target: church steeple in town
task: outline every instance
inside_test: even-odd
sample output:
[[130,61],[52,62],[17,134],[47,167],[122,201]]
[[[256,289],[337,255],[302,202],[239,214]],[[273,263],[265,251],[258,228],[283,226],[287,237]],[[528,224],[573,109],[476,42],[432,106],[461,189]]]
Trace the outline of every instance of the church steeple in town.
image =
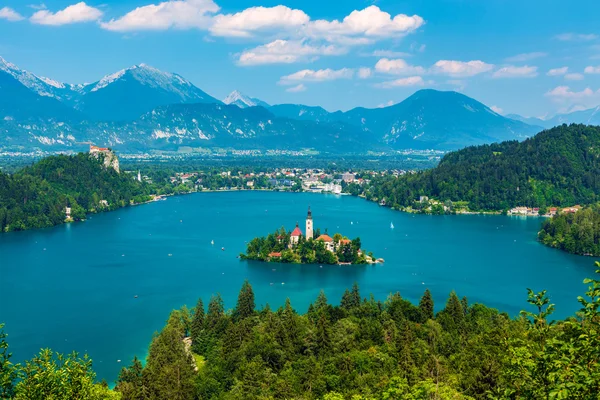
[[306,239],[308,240],[313,239],[313,224],[312,213],[309,205],[306,221]]

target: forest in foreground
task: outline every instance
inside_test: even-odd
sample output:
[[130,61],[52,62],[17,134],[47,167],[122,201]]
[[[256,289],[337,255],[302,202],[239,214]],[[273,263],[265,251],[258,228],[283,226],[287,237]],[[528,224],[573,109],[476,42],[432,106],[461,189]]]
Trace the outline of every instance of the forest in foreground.
[[136,358],[120,372],[114,391],[104,383],[96,383],[91,360],[76,354],[58,355],[47,349],[22,365],[12,365],[6,334],[0,331],[0,398],[31,399],[266,399],[380,400],[395,399],[574,399],[597,400],[600,392],[600,265],[598,261],[595,279],[586,279],[587,291],[579,299],[582,308],[572,317],[559,321],[552,320],[553,307],[546,292],[535,293],[528,289],[528,307],[517,319],[481,304],[472,304],[452,292],[443,308],[435,314],[431,293],[427,289],[417,306],[404,299],[400,293],[391,294],[386,301],[376,301],[373,297],[363,298],[357,285],[345,292],[339,305],[331,305],[323,291],[302,316],[294,310],[289,300],[276,311],[267,306],[257,311],[252,286],[245,281],[234,309],[226,310],[220,295],[211,296],[206,309],[201,298],[194,309],[173,310],[162,332],[154,334],[145,363]]

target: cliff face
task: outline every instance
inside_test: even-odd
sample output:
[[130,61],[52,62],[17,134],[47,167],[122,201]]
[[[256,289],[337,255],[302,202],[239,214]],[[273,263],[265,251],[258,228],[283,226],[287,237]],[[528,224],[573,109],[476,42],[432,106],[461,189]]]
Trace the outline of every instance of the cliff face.
[[99,158],[103,159],[103,166],[106,168],[112,168],[118,173],[120,173],[120,169],[118,157],[116,155],[112,150],[108,149],[107,150],[95,151],[91,151],[90,154],[92,157]]

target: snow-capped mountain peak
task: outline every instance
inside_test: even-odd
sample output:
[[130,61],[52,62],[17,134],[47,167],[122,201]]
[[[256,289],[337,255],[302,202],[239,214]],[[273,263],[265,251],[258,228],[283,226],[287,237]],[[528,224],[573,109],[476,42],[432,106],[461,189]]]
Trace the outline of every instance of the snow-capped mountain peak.
[[247,96],[237,90],[232,91],[223,101],[226,104],[231,105],[235,105],[241,108],[245,108],[249,107],[258,106],[269,107],[268,104],[258,99]]
[[55,98],[61,100],[67,100],[77,94],[73,92],[79,92],[83,89],[84,85],[74,85],[62,83],[49,78],[38,76],[26,70],[20,68],[14,64],[7,61],[0,56],[0,70],[7,73],[31,90],[42,96]]

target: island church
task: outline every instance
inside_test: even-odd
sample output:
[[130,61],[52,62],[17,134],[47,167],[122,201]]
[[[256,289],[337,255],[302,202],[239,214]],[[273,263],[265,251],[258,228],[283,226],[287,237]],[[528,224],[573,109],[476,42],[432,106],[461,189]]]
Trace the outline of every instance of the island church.
[[[306,240],[310,240],[314,239],[314,227],[311,209],[309,205],[306,221]],[[298,244],[301,236],[304,236],[302,231],[297,223],[295,228],[292,232],[290,236],[290,248]],[[332,252],[336,251],[335,250],[334,241],[328,234],[323,234],[314,240],[316,240],[324,242],[326,249]]]

